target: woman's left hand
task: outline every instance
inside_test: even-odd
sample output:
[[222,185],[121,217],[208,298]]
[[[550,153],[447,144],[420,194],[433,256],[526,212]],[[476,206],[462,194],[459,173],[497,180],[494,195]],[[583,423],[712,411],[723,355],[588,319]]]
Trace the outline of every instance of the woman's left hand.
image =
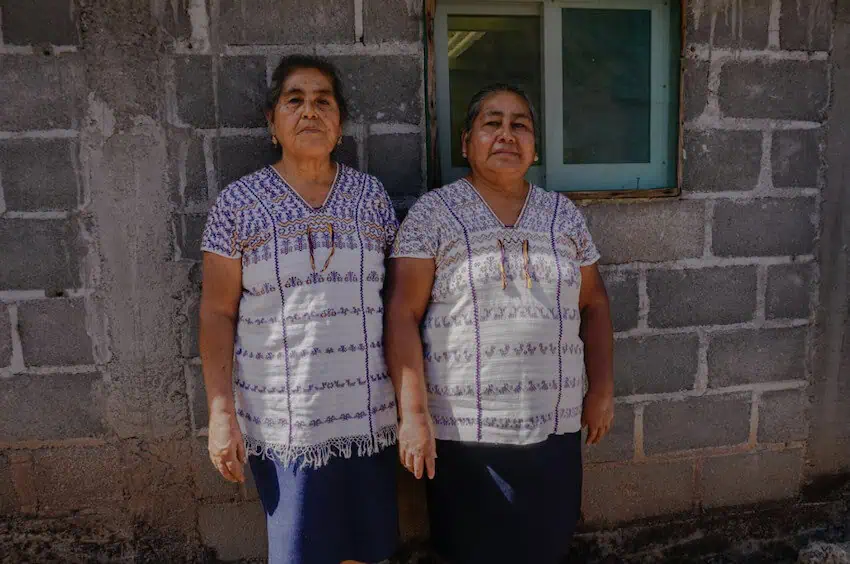
[[584,396],[581,423],[583,427],[588,427],[588,433],[586,441],[587,445],[597,444],[609,431],[613,421],[614,413],[614,401],[612,392],[595,392],[591,390]]

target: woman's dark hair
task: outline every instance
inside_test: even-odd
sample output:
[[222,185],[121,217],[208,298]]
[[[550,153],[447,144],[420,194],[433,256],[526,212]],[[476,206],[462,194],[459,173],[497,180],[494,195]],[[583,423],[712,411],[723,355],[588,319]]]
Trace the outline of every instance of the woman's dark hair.
[[470,101],[467,110],[463,130],[467,132],[471,131],[473,123],[480,113],[482,104],[485,98],[493,94],[505,92],[513,93],[523,99],[528,106],[531,114],[532,125],[536,136],[538,132],[538,115],[535,107],[527,93],[521,88],[517,86],[504,83],[496,83],[485,87],[474,95]]
[[267,93],[265,104],[265,111],[273,113],[280,97],[283,86],[286,80],[297,70],[312,69],[318,70],[330,80],[333,90],[333,94],[340,112],[341,122],[345,122],[348,116],[348,107],[342,89],[342,84],[337,69],[331,62],[319,57],[307,55],[290,55],[283,57],[273,73],[271,85]]

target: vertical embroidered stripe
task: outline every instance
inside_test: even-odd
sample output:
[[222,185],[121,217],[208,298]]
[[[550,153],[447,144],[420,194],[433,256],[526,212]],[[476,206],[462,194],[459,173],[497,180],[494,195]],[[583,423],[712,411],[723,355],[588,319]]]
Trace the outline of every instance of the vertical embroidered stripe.
[[550,230],[552,249],[555,260],[557,274],[556,291],[556,305],[558,313],[559,328],[558,345],[558,394],[555,408],[554,421],[554,429],[553,433],[557,433],[559,425],[559,413],[562,396],[563,386],[563,358],[562,354],[563,332],[563,312],[561,304],[562,271],[556,243],[555,227],[560,203],[560,197],[556,194],[552,221]]
[[[281,302],[281,311],[286,312],[286,304],[283,286],[280,273],[279,258],[277,227],[274,216],[265,204],[257,195],[252,188],[247,188],[258,202],[268,216],[271,223],[272,234],[274,246],[274,258],[276,279]],[[285,382],[286,388],[288,423],[288,440],[291,445],[293,432],[292,419],[290,376],[289,351],[288,345],[286,325],[283,314],[281,318],[282,335],[284,351]]]
[[366,192],[366,176],[363,179],[361,190],[355,209],[355,230],[358,236],[360,253],[360,302],[362,314],[362,325],[364,342],[365,360],[365,372],[367,387],[367,408],[370,437],[374,438],[374,434],[372,414],[371,381],[369,355],[370,353],[366,314],[364,290],[364,245],[360,225],[360,215],[362,203]]
[[474,284],[473,275],[473,255],[468,230],[461,220],[439,192],[435,192],[446,207],[449,212],[462,228],[464,235],[467,252],[468,270],[468,279],[473,305],[473,316],[475,336],[475,350],[476,360],[475,375],[476,397],[477,421],[476,425],[477,429],[477,440],[482,441],[482,407],[481,384],[481,346],[480,323],[479,307],[476,289]]

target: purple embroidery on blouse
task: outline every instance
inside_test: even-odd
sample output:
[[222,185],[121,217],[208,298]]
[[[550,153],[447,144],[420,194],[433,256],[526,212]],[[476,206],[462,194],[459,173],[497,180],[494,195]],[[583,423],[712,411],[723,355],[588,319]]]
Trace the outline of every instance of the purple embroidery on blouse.
[[[362,235],[360,231],[360,209],[365,191],[365,179],[364,185],[357,203],[355,213],[355,229],[360,239],[360,287],[359,287],[361,311],[363,311],[362,320],[362,327],[364,344],[368,345],[369,341],[364,292],[364,253],[362,243]],[[368,419],[370,436],[374,437],[374,431],[371,411],[372,397],[368,348],[366,348],[365,355],[365,370],[367,390],[367,411],[369,414]],[[377,276],[377,272],[373,272]]]
[[[556,284],[556,303],[559,314],[559,327],[558,342],[562,344],[564,327],[563,318],[561,314],[561,268],[560,259],[558,256],[555,234],[555,225],[558,213],[560,198],[556,198],[551,227],[551,242],[557,270],[558,274],[558,281]],[[559,417],[558,413],[562,397],[563,383],[563,361],[561,347],[557,347],[558,359],[558,394],[555,408],[554,425],[554,433],[558,433],[559,421]]]
[[[292,417],[292,412],[290,388],[290,376],[289,351],[287,336],[287,329],[285,323],[281,323],[284,358],[285,375],[287,402],[287,411],[290,421]],[[272,235],[274,243],[274,250],[275,272],[281,303],[281,310],[285,311],[286,302],[280,273],[278,247],[278,241],[276,229],[272,228]],[[271,218],[271,213],[263,202],[254,194],[259,204]],[[290,444],[292,440],[292,426],[290,425],[288,429],[288,440]],[[253,194],[253,190],[247,188]]]
[[237,410],[237,414],[242,418],[247,420],[256,425],[264,425],[270,427],[285,427],[301,429],[319,427],[323,425],[344,421],[358,420],[378,414],[395,408],[397,403],[393,400],[378,406],[373,407],[368,410],[364,410],[352,413],[343,413],[329,416],[320,419],[302,420],[292,421],[291,418],[276,417],[261,417],[253,414],[241,408]]
[[476,348],[476,365],[475,380],[477,393],[476,398],[477,415],[478,419],[477,438],[480,442],[482,438],[482,427],[481,422],[483,414],[481,398],[481,344],[479,316],[479,307],[476,290],[473,279],[473,263],[472,248],[469,239],[469,234],[466,226],[455,213],[440,193],[436,192],[437,196],[442,200],[448,210],[461,226],[464,234],[467,249],[468,259],[468,273],[471,296],[473,301],[473,306],[475,322],[474,328],[475,332]]

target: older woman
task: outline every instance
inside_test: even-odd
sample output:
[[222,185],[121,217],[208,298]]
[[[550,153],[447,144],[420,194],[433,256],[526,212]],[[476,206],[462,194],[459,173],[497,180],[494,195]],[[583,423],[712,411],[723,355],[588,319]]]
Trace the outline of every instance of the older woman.
[[[418,477],[428,472],[428,503],[433,541],[444,557],[455,563],[557,563],[566,553],[581,506],[581,424],[589,427],[588,442],[596,443],[607,433],[613,419],[612,329],[606,292],[595,263],[600,258],[580,213],[568,198],[530,184],[523,179],[536,156],[536,116],[528,97],[517,88],[500,84],[476,94],[469,107],[462,144],[472,172],[465,178],[423,196],[410,210],[393,244],[385,339],[388,364],[396,389],[400,416],[400,455],[405,466]],[[589,383],[585,394],[583,376],[585,370]]]
[[397,426],[396,403],[382,354],[382,297],[385,257],[398,225],[389,199],[379,180],[332,161],[331,153],[341,140],[346,107],[335,68],[324,60],[302,56],[285,57],[274,73],[266,110],[272,143],[282,146],[281,160],[233,182],[220,194],[209,216],[203,239],[204,274],[201,310],[201,350],[209,410],[209,454],[216,468],[228,480],[242,482],[247,457],[267,516],[269,563],[336,563],[348,558],[374,562],[389,557],[396,547],[398,527],[395,482],[396,461],[394,448]]

